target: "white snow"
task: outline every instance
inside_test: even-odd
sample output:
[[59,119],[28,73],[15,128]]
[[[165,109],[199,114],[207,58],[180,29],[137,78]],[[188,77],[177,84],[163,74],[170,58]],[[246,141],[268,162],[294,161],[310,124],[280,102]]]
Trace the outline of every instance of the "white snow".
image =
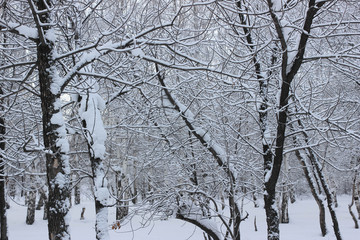
[[272,0],[272,9],[275,11],[280,11],[282,8],[284,4],[283,0]]
[[[63,83],[63,81],[61,77],[58,74],[57,70],[55,66],[51,66],[48,70],[50,75],[51,75],[52,79],[53,82],[51,83],[50,88],[51,92],[55,95],[58,95],[56,94],[60,93],[61,87]],[[53,56],[54,58],[56,57],[54,56]]]
[[[62,153],[68,153],[69,151],[69,143],[66,137],[66,133],[65,124],[61,111],[59,111],[59,112],[53,115],[51,119],[51,123],[54,124],[59,125],[59,126],[56,130],[58,133],[59,138],[57,139],[56,146],[60,148]],[[55,108],[56,108],[58,104],[58,100],[56,103],[55,101]]]
[[135,56],[135,57],[139,57],[142,58],[146,55],[145,54],[141,48],[136,48],[132,50],[131,49],[131,54]]
[[[111,225],[115,220],[115,207],[109,209],[109,221],[108,228],[111,239],[134,240],[194,240],[203,239],[202,231],[191,224],[180,220],[172,219],[161,221],[150,221],[146,222],[142,216],[137,215],[130,221],[123,221],[119,230],[111,230]],[[307,196],[305,199],[299,199],[293,204],[289,205],[290,224],[280,224],[280,239],[285,240],[335,240],[336,238],[333,232],[330,216],[327,211],[326,219],[329,234],[322,238],[318,221],[318,209],[314,200]],[[22,239],[33,240],[47,240],[47,221],[42,220],[43,211],[36,211],[35,222],[33,225],[25,225],[26,209],[27,208],[10,201],[11,208],[8,211],[8,222],[10,239],[18,240]],[[70,222],[71,232],[71,238],[78,240],[95,240],[95,211],[93,201],[83,199],[81,205],[74,205],[70,210],[72,217]],[[266,222],[264,210],[261,206],[258,208],[254,208],[252,203],[245,201],[244,210],[249,213],[249,218],[241,223],[241,239],[246,240],[255,240],[266,239]],[[355,228],[346,206],[351,202],[351,196],[339,196],[339,206],[336,211],[339,221],[342,236],[344,240],[359,240],[360,230]],[[85,216],[85,220],[80,220],[80,215],[82,207],[86,207]],[[255,216],[257,225],[258,231],[254,232],[254,220]]]
[[66,186],[68,181],[65,175],[60,172],[58,173],[57,174],[55,178],[55,182],[61,189],[64,188],[65,184]]
[[10,22],[7,24],[10,28],[14,29],[20,33],[18,34],[20,34],[28,38],[38,38],[38,32],[36,28],[32,28],[24,25],[17,24],[17,23]]
[[57,37],[56,36],[56,31],[52,28],[50,29],[49,29],[46,31],[45,38],[48,40],[52,42],[55,42]]
[[96,91],[89,89],[87,93],[82,95],[81,105],[79,111],[81,119],[86,121],[87,137],[93,151],[94,157],[103,159],[105,154],[105,142],[107,135],[102,120],[100,111],[105,108],[105,103],[99,94],[96,93]]
[[106,240],[110,239],[108,228],[103,226],[108,226],[108,208],[102,208],[96,215],[96,223],[98,227],[97,228],[97,235],[99,239]]

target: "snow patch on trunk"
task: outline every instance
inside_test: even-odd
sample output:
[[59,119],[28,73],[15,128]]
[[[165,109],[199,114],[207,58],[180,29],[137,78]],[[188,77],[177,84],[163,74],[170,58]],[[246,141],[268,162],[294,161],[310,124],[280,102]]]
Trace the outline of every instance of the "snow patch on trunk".
[[96,231],[97,239],[105,240],[109,240],[110,238],[108,230],[108,209],[106,208],[102,208],[96,215],[96,223],[97,227]]
[[87,94],[82,96],[79,112],[81,119],[86,122],[86,136],[89,144],[90,144],[92,151],[91,153],[94,158],[104,159],[105,153],[105,143],[107,135],[105,130],[101,116],[101,112],[99,112],[105,108],[105,103],[101,96],[95,92],[88,90]]

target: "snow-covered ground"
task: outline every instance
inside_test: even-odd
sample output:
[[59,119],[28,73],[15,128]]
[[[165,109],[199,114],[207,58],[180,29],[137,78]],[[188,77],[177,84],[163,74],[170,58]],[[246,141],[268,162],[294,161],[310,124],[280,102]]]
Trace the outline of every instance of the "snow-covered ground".
[[[111,239],[132,240],[199,240],[204,239],[202,231],[196,228],[191,224],[175,219],[146,222],[139,216],[133,217],[131,221],[125,225],[119,230],[112,230],[110,224],[115,220],[115,209],[111,208],[109,212],[109,228]],[[330,216],[327,212],[327,226],[329,233],[326,237],[321,237],[318,221],[318,210],[315,201],[310,198],[298,199],[295,203],[290,205],[289,211],[290,217],[290,224],[281,224],[281,239],[286,240],[331,240],[335,239],[333,232]],[[8,211],[8,220],[10,240],[47,240],[47,222],[42,219],[42,211],[36,211],[36,220],[34,224],[30,226],[25,224],[26,208],[11,202],[11,207]],[[73,240],[95,240],[94,221],[95,214],[93,205],[91,201],[85,200],[79,205],[71,207],[72,220],[71,221],[71,232]],[[266,240],[266,229],[265,216],[263,208],[253,208],[253,204],[249,202],[244,204],[244,210],[249,211],[249,218],[241,224],[241,240]],[[360,239],[360,230],[354,228],[354,224],[349,214],[347,207],[350,201],[350,196],[339,196],[339,206],[336,210],[339,221],[342,236],[344,240],[356,240]],[[80,215],[82,207],[86,207],[85,216],[85,220],[80,220]],[[257,225],[258,231],[254,232],[254,219],[255,215],[257,220]]]

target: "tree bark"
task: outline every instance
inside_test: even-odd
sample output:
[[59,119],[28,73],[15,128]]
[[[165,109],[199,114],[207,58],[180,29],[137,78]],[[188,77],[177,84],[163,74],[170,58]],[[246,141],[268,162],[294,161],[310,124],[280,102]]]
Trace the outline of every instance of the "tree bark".
[[354,204],[355,200],[356,187],[357,177],[357,169],[355,172],[354,181],[353,179],[352,195],[352,200],[350,204],[348,205],[348,209],[351,216],[353,220],[355,225],[355,229],[358,229],[359,227],[358,221],[355,215],[352,211],[352,209],[351,209]]
[[45,192],[43,188],[42,187],[39,191],[40,196],[36,207],[36,210],[40,210],[45,204],[46,199],[47,197]]
[[45,38],[46,33],[51,30],[52,20],[50,16],[51,14],[52,1],[47,0],[41,1],[35,1],[29,0],[29,4],[33,14],[33,17],[37,27],[39,38],[37,41],[37,61],[42,113],[43,135],[44,146],[46,150],[46,161],[47,179],[49,191],[48,196],[48,231],[50,240],[69,240],[70,238],[68,223],[66,219],[69,209],[69,175],[70,171],[69,160],[67,154],[69,146],[68,141],[66,138],[66,133],[64,121],[61,111],[60,97],[61,93],[61,86],[59,86],[57,70],[56,69],[56,62],[52,59],[56,55],[54,44],[51,40]]
[[35,221],[35,212],[36,194],[36,190],[32,189],[29,193],[27,197],[28,199],[27,203],[28,205],[27,209],[26,224],[28,225],[32,225]]
[[79,187],[80,183],[80,182],[76,184],[74,188],[75,202],[74,200],[75,205],[77,205],[81,203],[81,199],[80,186]]
[[288,211],[289,199],[289,191],[287,187],[284,187],[283,190],[281,198],[281,205],[280,212],[281,210],[280,219],[280,223],[289,223],[289,215]]
[[116,220],[122,220],[124,217],[128,215],[129,208],[129,204],[127,201],[125,202],[121,200],[129,197],[128,191],[125,190],[124,186],[127,187],[127,185],[126,176],[123,174],[118,173],[117,175],[116,173],[117,190],[117,194],[116,213]]
[[[315,200],[319,208],[319,222],[322,235],[323,236],[327,235],[327,231],[325,219],[325,209],[323,201],[320,196],[321,192],[320,186],[317,183],[317,178],[315,179],[315,183],[311,175],[311,169],[309,165],[307,164],[306,160],[301,153],[300,150],[295,150],[295,155],[299,161],[302,166],[306,180],[310,188],[311,193]],[[293,140],[295,146],[300,146],[300,144],[298,138],[294,135]],[[292,124],[291,123],[289,128],[294,129]],[[316,172],[313,172],[314,176],[316,175]],[[318,187],[318,192],[316,187],[316,186]]]
[[337,240],[341,240],[342,239],[339,226],[334,208],[334,203],[332,198],[333,196],[332,195],[329,187],[325,180],[325,179],[321,171],[320,163],[319,163],[315,154],[313,153],[311,148],[307,149],[310,153],[310,160],[314,162],[316,168],[315,168],[319,177],[320,182],[324,190],[326,197],[328,205],[328,208],[332,219],[334,232]]
[[[103,127],[102,124],[101,118],[97,118],[101,114],[95,101],[92,95],[93,93],[87,90],[87,94],[83,96],[83,100],[82,100],[80,105],[81,111],[86,112],[90,109],[93,115],[87,115],[87,118],[82,118],[82,126],[86,137],[92,172],[92,178],[94,189],[95,206],[96,214],[95,226],[96,236],[97,240],[109,240],[108,225],[108,208],[107,203],[109,195],[106,177],[106,173],[104,168],[103,161],[104,155],[97,153],[98,149],[93,149],[94,142],[94,138],[99,137],[94,135],[91,128],[98,128]],[[101,145],[106,144],[97,140],[96,144]],[[88,129],[90,123],[94,125]],[[82,114],[81,118],[82,117],[86,114]],[[96,121],[101,121],[101,125],[99,122]]]
[[323,201],[320,197],[318,192],[316,190],[316,184],[315,186],[314,181],[311,177],[310,170],[310,168],[306,162],[306,161],[302,156],[299,150],[298,150],[294,152],[303,167],[304,174],[311,191],[312,195],[314,198],[319,208],[319,220],[322,236],[325,236],[327,233],[325,218],[325,207]]
[[[5,170],[4,168],[5,162],[2,155],[0,153],[0,230],[0,234],[1,240],[6,240],[8,239],[7,228],[6,203],[6,194],[5,187],[6,185]],[[5,149],[5,142],[4,138],[6,131],[5,126],[5,122],[4,117],[2,113],[3,110],[2,101],[0,103],[0,148],[3,152]],[[3,93],[2,88],[0,85],[0,97]]]

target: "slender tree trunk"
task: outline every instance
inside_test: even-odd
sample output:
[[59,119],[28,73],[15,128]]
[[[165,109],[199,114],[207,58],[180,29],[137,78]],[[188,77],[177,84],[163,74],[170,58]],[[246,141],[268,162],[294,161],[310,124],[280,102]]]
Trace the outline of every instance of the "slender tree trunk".
[[42,187],[39,191],[40,196],[36,207],[36,210],[40,210],[45,204],[46,199],[47,197],[45,192],[43,188]]
[[281,205],[280,212],[281,210],[280,219],[280,223],[289,223],[289,215],[288,211],[289,199],[289,191],[287,187],[284,187],[283,190],[281,198]]
[[127,193],[128,191],[125,190],[124,186],[127,187],[128,183],[127,185],[126,176],[123,174],[120,173],[116,174],[117,189],[116,192],[117,190],[116,216],[116,220],[121,220],[126,216],[128,215],[129,207],[129,203],[127,202],[123,202],[122,199],[125,199],[129,197]]
[[234,193],[232,189],[230,191],[229,198],[230,214],[233,224],[233,232],[234,240],[240,240],[240,232],[241,214],[239,208],[234,198]]
[[[4,168],[5,162],[2,155],[0,153],[0,232],[1,230],[0,235],[1,240],[6,240],[8,239],[7,228],[6,201],[6,193],[5,188],[6,184],[5,173]],[[4,117],[2,111],[3,110],[2,101],[0,101],[0,148],[3,152],[5,149],[5,143],[4,136],[6,132],[5,126],[5,122]],[[3,93],[1,86],[0,87],[0,97]]]
[[359,226],[358,221],[355,215],[352,211],[352,209],[351,209],[354,204],[355,200],[356,187],[357,177],[357,171],[356,169],[353,182],[352,193],[352,200],[350,204],[348,205],[348,209],[351,216],[354,222],[356,230],[357,228],[358,230]]
[[[93,96],[96,94],[91,89],[87,89],[87,94],[83,96],[80,106],[80,111],[82,119],[83,130],[87,139],[88,151],[90,159],[92,172],[92,177],[94,188],[94,192],[96,216],[95,224],[96,238],[98,240],[109,240],[108,225],[108,207],[109,193],[105,169],[104,170],[103,160],[105,153],[105,145],[106,136],[104,137],[97,135],[100,130],[103,135],[103,124],[101,119],[101,115],[97,100],[101,96]],[[96,143],[96,149],[93,147]],[[95,128],[97,132],[93,132]]]
[[74,188],[75,202],[74,200],[75,205],[77,205],[81,203],[81,199],[80,186],[80,182],[76,184]]
[[[320,183],[323,189],[326,196],[327,203],[331,218],[332,219],[334,232],[337,240],[341,240],[342,239],[338,222],[334,208],[333,196],[329,187],[329,186],[326,181],[322,171],[322,167],[319,161],[315,151],[310,147],[309,147],[305,149],[306,154],[314,167]],[[306,145],[309,145],[309,137],[307,133],[303,130],[302,133]],[[304,129],[304,125],[300,119],[298,119],[297,122],[301,129]]]
[[[6,211],[7,207],[6,196],[6,189],[5,166],[5,161],[2,155],[0,153],[0,236],[1,240],[8,240],[7,216]],[[6,132],[5,123],[5,117],[3,114],[4,107],[3,105],[4,101],[0,99],[0,150],[5,151],[5,136]],[[1,17],[5,19],[6,15],[5,10],[7,6],[7,1],[3,1],[1,6],[4,10],[2,15]],[[3,90],[1,84],[0,86],[0,96],[4,95],[3,94]],[[6,43],[7,41],[6,33],[3,38],[3,42]]]
[[[360,182],[358,176],[358,171],[356,171],[355,176],[356,181],[352,184],[354,184],[353,188],[354,187],[353,191],[354,197],[354,201],[358,215],[358,219],[360,219]],[[358,158],[358,164],[360,164],[360,158]]]
[[289,167],[288,160],[288,156],[287,154],[284,158],[284,168],[285,176],[283,176],[282,191],[280,201],[281,201],[280,214],[280,223],[289,223],[289,212],[288,212],[290,193],[290,189],[286,180],[288,179],[286,179],[289,174]]
[[28,225],[32,225],[35,221],[35,212],[36,194],[36,190],[34,189],[32,189],[29,193],[27,197],[28,199],[27,203],[28,205],[27,209],[26,224]]
[[[300,150],[295,150],[295,154],[297,158],[301,164],[304,172],[305,177],[310,188],[311,193],[315,200],[318,206],[319,210],[319,222],[322,235],[323,236],[327,235],[327,231],[325,219],[325,207],[323,201],[320,196],[321,192],[320,186],[317,183],[317,177],[314,181],[311,175],[311,168],[307,163],[305,157],[301,154]],[[294,135],[293,140],[295,146],[299,146],[300,144],[298,138]],[[291,123],[290,126],[293,130],[294,129]],[[314,176],[316,175],[316,172],[313,172]],[[318,192],[317,190],[316,186],[317,188],[318,186]]]
[[107,185],[106,179],[104,179],[105,175],[104,168],[103,170],[102,160],[98,158],[91,158],[91,162],[93,177],[94,190],[95,200],[96,220],[95,224],[96,238],[98,240],[109,240],[108,225],[108,208],[104,200],[104,196],[107,199],[104,194],[108,194],[108,193]]
[[45,200],[44,205],[43,220],[48,220],[48,202],[46,198]]
[[311,148],[308,149],[311,161],[313,161],[315,165],[318,176],[319,174],[319,179],[322,186],[324,190],[326,197],[331,218],[332,218],[334,232],[337,240],[341,240],[342,238],[340,232],[340,230],[336,215],[334,208],[334,204],[331,192],[329,187],[327,183],[326,182],[321,170],[320,164],[317,159],[316,155],[313,153]]
[[319,220],[322,236],[325,236],[327,233],[325,218],[325,207],[323,201],[320,196],[316,189],[316,185],[313,180],[310,173],[310,168],[301,154],[299,150],[298,150],[294,152],[303,167],[304,174],[311,191],[312,195],[314,198],[318,206],[319,210]]

